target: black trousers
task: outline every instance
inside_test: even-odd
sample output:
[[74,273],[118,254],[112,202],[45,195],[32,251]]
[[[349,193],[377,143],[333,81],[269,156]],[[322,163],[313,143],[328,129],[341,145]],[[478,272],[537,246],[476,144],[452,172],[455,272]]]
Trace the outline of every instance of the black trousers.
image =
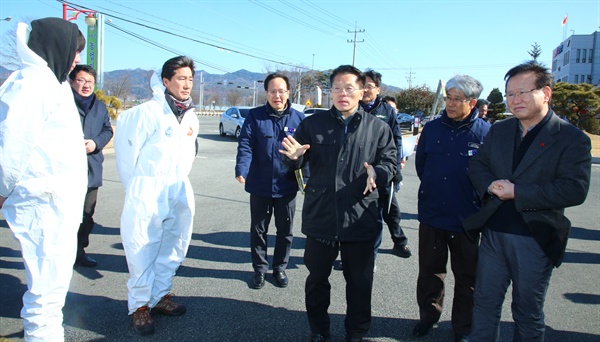
[[84,204],[83,219],[78,231],[78,245],[77,256],[80,257],[85,255],[84,247],[85,248],[89,246],[89,237],[93,228],[95,223],[93,219],[94,214],[97,201],[98,187],[87,188]]
[[392,239],[395,244],[406,246],[408,242],[407,238],[400,225],[401,219],[401,211],[394,192],[391,196],[392,196],[391,205],[388,213],[387,206],[388,208],[389,195],[380,196],[379,202],[383,212],[383,220],[387,225]]
[[375,240],[367,242],[353,243],[341,243],[327,244],[307,236],[304,257],[304,262],[309,272],[305,287],[305,297],[308,320],[312,333],[319,333],[329,336],[330,320],[328,310],[330,299],[331,286],[328,280],[332,270],[333,263],[340,251],[343,264],[343,274],[346,281],[346,298],[347,308],[345,322],[345,329],[348,337],[362,337],[368,332],[371,322],[371,302],[373,278],[374,256],[373,252]]
[[476,242],[469,240],[464,233],[451,232],[435,228],[420,222],[419,229],[419,273],[417,283],[417,300],[420,310],[420,320],[432,324],[438,321],[442,311],[445,292],[444,283],[448,258],[448,251],[450,251],[450,263],[455,280],[454,295],[451,318],[454,334],[470,335],[473,307],[473,299],[478,253],[479,237]]
[[273,271],[282,271],[286,269],[289,259],[293,237],[292,229],[296,205],[296,193],[279,198],[264,197],[250,194],[250,204],[251,220],[250,237],[252,264],[255,272],[267,273],[269,266],[267,259],[267,234],[271,218],[274,212],[276,231],[276,239],[273,257]]

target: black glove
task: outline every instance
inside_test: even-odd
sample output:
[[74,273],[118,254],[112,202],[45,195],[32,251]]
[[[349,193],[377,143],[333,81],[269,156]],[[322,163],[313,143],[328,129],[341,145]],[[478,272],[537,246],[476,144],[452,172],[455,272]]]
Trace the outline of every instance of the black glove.
[[393,178],[393,182],[397,184],[401,182],[403,179],[401,172],[399,172],[395,174]]

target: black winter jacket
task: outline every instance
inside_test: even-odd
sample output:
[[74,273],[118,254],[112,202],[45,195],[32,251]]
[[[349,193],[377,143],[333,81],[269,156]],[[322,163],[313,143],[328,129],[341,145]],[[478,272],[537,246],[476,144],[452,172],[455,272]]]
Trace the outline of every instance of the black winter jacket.
[[376,180],[378,188],[385,187],[392,179],[397,167],[397,152],[392,133],[388,125],[376,117],[368,114],[360,107],[346,127],[335,108],[312,115],[300,123],[294,137],[301,144],[309,144],[310,148],[302,157],[295,161],[285,159],[292,169],[297,169],[308,162],[310,174],[305,192],[305,198],[302,215],[302,232],[307,236],[331,241],[352,242],[361,242],[373,240],[378,236],[382,228],[381,216],[378,206],[379,192],[376,190],[369,194],[363,195],[367,182],[367,173],[363,164],[366,162],[373,166],[377,175]]
[[[97,187],[102,186],[102,173],[103,169],[102,165],[104,160],[102,150],[109,142],[113,135],[113,131],[107,109],[103,102],[95,98],[90,111],[86,114],[81,108],[77,107],[79,112],[84,135],[84,139],[90,139],[94,141],[96,145],[96,150],[87,155],[88,163],[88,188]],[[95,93],[89,96],[95,96]]]

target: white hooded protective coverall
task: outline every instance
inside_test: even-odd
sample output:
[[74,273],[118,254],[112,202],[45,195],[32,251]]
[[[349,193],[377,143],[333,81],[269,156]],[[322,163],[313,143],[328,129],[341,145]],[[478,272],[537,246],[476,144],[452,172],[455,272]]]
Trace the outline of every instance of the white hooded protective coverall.
[[77,248],[77,232],[82,219],[83,204],[87,186],[87,161],[79,116],[69,84],[59,82],[44,60],[27,47],[28,26],[20,22],[17,29],[17,49],[23,68],[11,74],[0,90],[0,195],[7,198],[2,208],[2,212],[14,235],[20,241],[26,272],[28,288],[23,297],[23,307],[21,314],[24,320],[25,340],[30,341],[63,341],[62,310],[70,281]]
[[130,274],[128,282],[128,309],[130,315],[141,307],[147,305],[152,309],[171,289],[173,276],[184,259],[191,239],[193,220],[195,209],[194,194],[188,178],[196,153],[196,141],[199,125],[199,121],[193,110],[187,110],[180,124],[165,99],[164,88],[158,69],[151,78],[151,85],[153,92],[153,99],[120,114],[118,119],[114,142],[119,176],[126,193],[121,220],[121,235]]

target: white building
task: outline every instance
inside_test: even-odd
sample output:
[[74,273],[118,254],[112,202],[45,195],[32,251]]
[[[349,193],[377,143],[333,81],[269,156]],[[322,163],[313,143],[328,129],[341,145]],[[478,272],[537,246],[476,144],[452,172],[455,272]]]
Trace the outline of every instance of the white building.
[[574,84],[585,83],[600,85],[600,32],[597,31],[589,35],[572,35],[564,41],[553,51],[552,66],[552,71],[554,75],[554,82],[560,81]]

